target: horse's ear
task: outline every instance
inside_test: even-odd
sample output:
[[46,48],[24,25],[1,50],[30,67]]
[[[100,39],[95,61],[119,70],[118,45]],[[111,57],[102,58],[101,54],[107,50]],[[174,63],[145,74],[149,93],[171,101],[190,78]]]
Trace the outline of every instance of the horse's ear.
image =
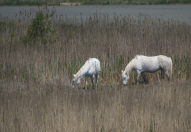
[[122,72],[123,74],[123,70],[121,70]]
[[75,73],[74,75],[73,73],[73,77],[76,77]]

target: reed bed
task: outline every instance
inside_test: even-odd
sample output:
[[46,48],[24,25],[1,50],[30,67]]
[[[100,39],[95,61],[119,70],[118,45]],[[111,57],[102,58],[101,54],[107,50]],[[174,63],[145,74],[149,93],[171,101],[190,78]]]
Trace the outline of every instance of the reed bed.
[[[53,34],[47,34],[46,44],[40,37],[34,38],[24,42],[23,39],[28,33],[28,28],[31,23],[32,13],[22,12],[17,15],[17,19],[1,18],[0,23],[0,105],[1,103],[0,112],[0,131],[89,131],[172,131],[190,131],[190,115],[190,104],[191,55],[190,51],[191,35],[191,27],[190,23],[185,23],[169,19],[165,20],[152,17],[146,14],[140,14],[135,18],[129,16],[110,16],[106,14],[94,14],[85,19],[76,17],[70,18],[64,15],[54,16],[51,21],[52,27],[56,32]],[[127,87],[122,87],[121,71],[136,54],[148,55],[149,56],[162,54],[171,57],[173,61],[173,75],[171,81],[163,80],[159,80],[160,72],[145,75],[151,84],[147,85],[140,84],[139,86],[134,85],[136,76],[136,73],[131,74],[130,81]],[[84,63],[90,57],[98,58],[101,62],[102,70],[100,74],[99,83],[97,91],[90,88],[86,91],[83,90],[84,81],[83,79],[79,89],[71,89],[71,82],[72,74],[77,72]]]
[[[149,85],[142,85],[138,87],[134,85],[131,85],[127,87],[121,88],[115,86],[112,88],[105,87],[101,90],[89,90],[85,91],[83,90],[71,89],[70,87],[59,85],[49,85],[40,89],[37,87],[32,85],[24,86],[25,89],[12,92],[5,91],[0,94],[0,120],[1,118],[0,127],[0,131],[6,132],[15,131],[23,132],[42,131],[60,132],[64,131],[68,132],[72,131],[85,132],[118,132],[123,131],[125,132],[130,131],[134,132],[147,131],[151,132],[155,131],[159,132],[166,131],[174,132],[185,131],[190,131],[191,114],[190,110],[191,104],[190,87],[191,83],[188,81],[171,81],[171,83],[167,81],[161,83],[156,83]],[[21,84],[14,81],[8,85],[20,89]]]
[[[0,53],[1,56],[0,63],[1,72],[0,77],[2,81],[4,81],[15,78],[20,78],[24,81],[30,81],[35,83],[44,84],[56,81],[57,82],[61,82],[66,79],[69,86],[72,74],[77,72],[87,59],[93,57],[98,58],[101,62],[102,71],[100,74],[100,84],[121,84],[121,70],[125,68],[129,61],[137,54],[151,56],[163,54],[172,58],[173,62],[173,78],[183,80],[190,79],[191,71],[190,65],[191,59],[190,47],[191,39],[191,28],[189,23],[183,23],[171,19],[165,20],[154,18],[145,14],[139,14],[136,19],[130,16],[115,16],[111,17],[106,14],[95,14],[85,19],[81,18],[81,19],[75,17],[69,18],[63,15],[58,16],[56,15],[52,20],[52,27],[57,33],[45,36],[46,40],[46,44],[39,38],[30,39],[24,43],[23,39],[27,34],[28,28],[32,20],[31,13],[24,12],[17,16],[17,19],[11,20],[7,18],[2,18],[0,24],[0,40],[1,44]],[[147,77],[151,83],[153,80],[159,80],[159,72],[152,74],[147,73]],[[136,73],[131,75],[130,83],[135,82]]]

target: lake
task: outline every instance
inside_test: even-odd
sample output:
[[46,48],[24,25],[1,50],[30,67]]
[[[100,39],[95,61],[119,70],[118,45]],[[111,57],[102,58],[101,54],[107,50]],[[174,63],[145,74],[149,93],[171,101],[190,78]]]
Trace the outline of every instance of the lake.
[[[151,16],[151,17],[160,18],[164,20],[170,19],[177,20],[191,24],[191,5],[130,5],[126,6],[48,6],[49,9],[53,9],[52,8],[56,9],[56,15],[62,15],[66,16],[66,14],[68,18],[71,17],[81,18],[81,17],[85,18],[90,16],[97,12],[98,15],[106,14],[112,17],[115,15],[122,17],[130,15],[132,17],[136,18],[140,14],[138,13],[147,14]],[[29,13],[31,12],[31,9],[37,10],[39,8],[36,6],[4,6],[0,7],[0,14],[1,14],[0,18],[4,17],[8,17],[10,19],[14,19],[17,13],[17,17],[21,10],[21,12],[25,12],[25,11]]]

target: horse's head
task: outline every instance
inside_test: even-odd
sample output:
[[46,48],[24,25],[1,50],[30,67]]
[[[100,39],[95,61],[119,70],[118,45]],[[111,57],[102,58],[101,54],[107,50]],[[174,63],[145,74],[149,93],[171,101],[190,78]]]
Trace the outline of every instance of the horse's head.
[[130,78],[129,75],[128,76],[126,72],[122,70],[122,76],[123,84],[126,85],[127,85],[129,78]]
[[75,74],[73,74],[73,80],[72,78],[73,88],[78,87],[78,86],[80,83],[80,78],[79,80]]

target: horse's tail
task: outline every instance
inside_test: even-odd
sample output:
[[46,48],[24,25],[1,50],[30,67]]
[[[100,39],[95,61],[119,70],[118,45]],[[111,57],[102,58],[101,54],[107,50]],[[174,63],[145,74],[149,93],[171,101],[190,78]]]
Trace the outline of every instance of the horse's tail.
[[170,59],[170,67],[169,72],[170,80],[172,77],[172,73],[173,65],[171,57]]

